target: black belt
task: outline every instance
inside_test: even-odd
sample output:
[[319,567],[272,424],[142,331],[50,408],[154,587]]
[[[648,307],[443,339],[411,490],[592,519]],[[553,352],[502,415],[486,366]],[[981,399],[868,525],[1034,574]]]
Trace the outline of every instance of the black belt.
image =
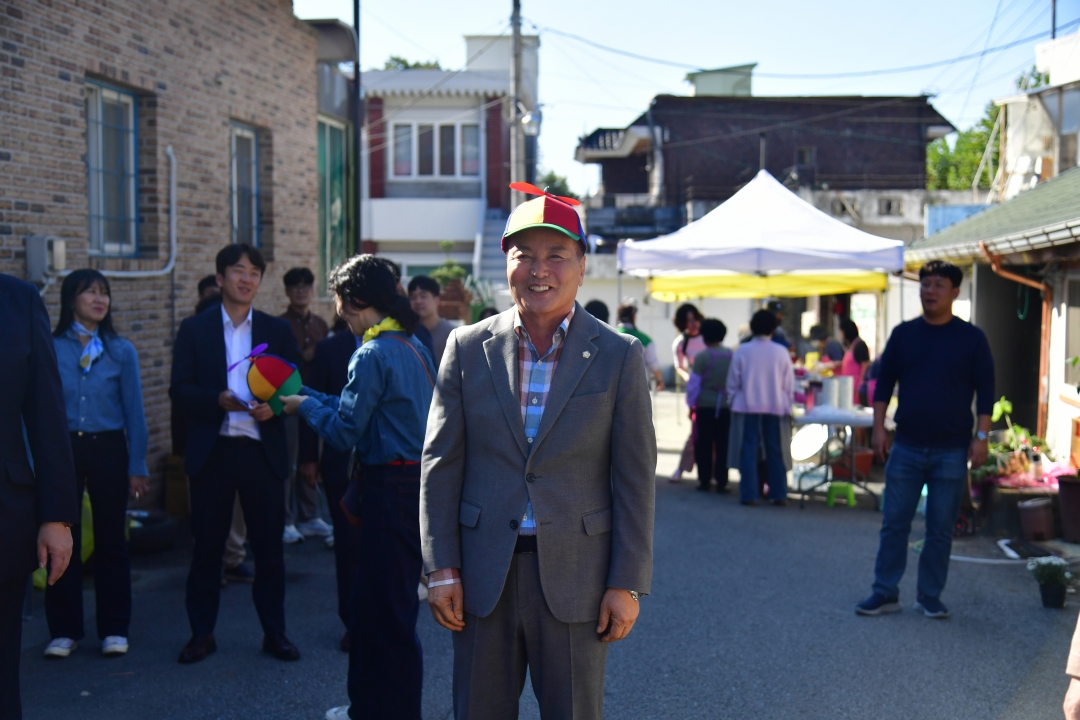
[[248,436],[237,436],[219,435],[218,440],[230,443],[245,444],[260,444],[261,440],[256,440]]
[[70,431],[70,435],[74,438],[80,438],[92,440],[101,440],[119,437],[124,437],[124,430],[118,429],[116,430],[111,430],[95,432],[79,431]]
[[518,535],[514,551],[515,554],[533,553],[537,553],[537,539],[536,535]]

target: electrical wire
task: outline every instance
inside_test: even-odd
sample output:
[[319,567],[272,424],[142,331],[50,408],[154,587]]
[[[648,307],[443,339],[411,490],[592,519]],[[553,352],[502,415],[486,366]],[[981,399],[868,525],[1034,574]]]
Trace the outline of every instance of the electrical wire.
[[959,116],[963,116],[975,85],[978,79],[982,64],[988,50],[993,35],[993,31],[1001,11],[1003,0],[998,0],[998,2],[987,34],[982,53],[978,57],[978,59],[972,79],[960,111]]

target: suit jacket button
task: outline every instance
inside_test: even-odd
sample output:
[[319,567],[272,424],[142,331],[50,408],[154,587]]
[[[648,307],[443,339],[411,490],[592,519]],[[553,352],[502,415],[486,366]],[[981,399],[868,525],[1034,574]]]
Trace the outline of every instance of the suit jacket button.
[[535,481],[536,477],[533,473],[528,473],[525,478],[527,482],[531,483]]
[[519,524],[517,520],[516,519],[512,519],[509,524],[511,529],[514,530],[518,529]]

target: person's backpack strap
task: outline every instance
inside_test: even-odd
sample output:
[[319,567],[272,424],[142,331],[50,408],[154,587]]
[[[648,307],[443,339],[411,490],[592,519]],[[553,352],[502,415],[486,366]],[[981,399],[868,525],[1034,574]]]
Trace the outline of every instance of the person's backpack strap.
[[407,340],[399,335],[391,334],[386,335],[402,343],[411,349],[423,368],[426,375],[432,388],[434,388],[435,384],[428,369],[427,365],[419,354],[415,347]]

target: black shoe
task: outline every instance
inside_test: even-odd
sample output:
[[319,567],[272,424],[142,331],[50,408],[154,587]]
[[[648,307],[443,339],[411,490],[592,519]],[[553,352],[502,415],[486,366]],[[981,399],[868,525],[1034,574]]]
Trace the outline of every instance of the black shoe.
[[204,660],[207,656],[216,652],[216,643],[212,634],[201,636],[193,636],[181,651],[178,660],[180,664],[191,664]]
[[349,653],[351,646],[350,637],[350,633],[346,631],[341,640],[339,646],[340,650],[345,653]]
[[716,488],[716,494],[729,494],[731,490],[727,484],[721,485],[718,484]]
[[231,582],[253,583],[255,578],[255,572],[248,564],[243,562],[234,567],[224,569],[224,579]]
[[697,491],[702,492],[709,492],[710,490],[710,486],[708,485],[701,485],[699,484],[696,488]]
[[740,500],[740,504],[746,506],[756,506],[758,505],[758,501],[754,500]]
[[787,505],[787,499],[779,499],[777,500],[771,500],[771,504],[775,506],[783,507]]
[[262,649],[277,659],[284,661],[294,661],[300,659],[300,654],[298,648],[282,633],[278,633],[273,635],[265,635]]

